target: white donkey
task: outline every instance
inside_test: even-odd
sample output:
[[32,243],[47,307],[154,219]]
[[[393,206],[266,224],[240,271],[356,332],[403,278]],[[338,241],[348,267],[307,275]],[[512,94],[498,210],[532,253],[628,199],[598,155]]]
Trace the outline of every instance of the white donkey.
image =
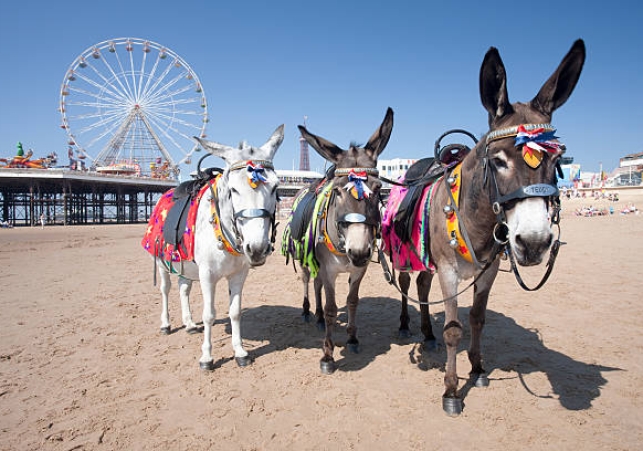
[[[193,280],[200,281],[203,298],[203,312],[204,336],[200,366],[203,370],[214,370],[212,354],[211,329],[215,321],[215,287],[223,277],[228,280],[230,301],[229,313],[235,359],[239,366],[246,366],[251,360],[243,347],[240,328],[242,289],[250,269],[264,264],[268,255],[273,251],[278,180],[271,160],[284,139],[284,126],[280,125],[262,147],[254,147],[243,142],[236,148],[196,138],[203,148],[212,155],[222,158],[228,164],[221,174],[198,191],[199,195],[192,198],[195,220],[193,225],[186,224],[184,239],[193,237],[191,259],[183,259],[176,250],[168,260],[163,252],[163,240],[153,237],[152,229],[169,214],[167,208],[163,211],[161,198],[152,215],[143,246],[155,256],[159,269],[162,298],[161,333],[170,333],[170,324],[168,306],[168,296],[171,285],[170,273],[178,273],[178,281],[182,310],[183,322],[188,332],[197,330],[190,313],[189,298]],[[164,197],[172,197],[172,192],[168,192]]]

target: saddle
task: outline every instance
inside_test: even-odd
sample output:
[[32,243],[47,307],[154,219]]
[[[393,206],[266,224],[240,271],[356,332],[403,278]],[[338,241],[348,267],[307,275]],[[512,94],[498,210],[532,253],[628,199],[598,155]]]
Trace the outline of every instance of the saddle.
[[166,244],[174,245],[176,249],[182,243],[184,232],[186,227],[189,209],[192,199],[196,198],[201,189],[213,178],[216,176],[215,171],[199,172],[199,177],[181,183],[174,189],[172,199],[173,203],[167,214],[163,231],[163,238]]
[[398,210],[393,220],[393,225],[396,235],[404,242],[409,242],[412,234],[413,221],[412,221],[416,206],[421,197],[425,187],[432,183],[444,173],[444,168],[441,163],[432,157],[427,157],[417,161],[407,170],[404,182],[407,187],[407,191],[399,206]]
[[316,191],[308,189],[299,200],[297,206],[293,212],[290,224],[292,238],[297,241],[301,240],[306,230],[314,209],[316,197]]

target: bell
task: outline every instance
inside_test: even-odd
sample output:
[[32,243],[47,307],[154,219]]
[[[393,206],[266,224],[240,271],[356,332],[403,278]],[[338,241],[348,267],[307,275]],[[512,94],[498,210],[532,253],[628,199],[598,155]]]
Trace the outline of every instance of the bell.
[[454,249],[456,249],[458,246],[458,240],[455,238],[453,238],[449,240],[449,246]]
[[454,186],[456,183],[456,178],[452,176],[446,179],[447,183],[451,186]]
[[217,243],[217,247],[219,250],[223,250],[224,249],[224,245],[223,245],[222,241],[218,241]]
[[454,210],[452,206],[453,205],[448,204],[443,207],[443,211],[446,216],[449,217],[453,214]]

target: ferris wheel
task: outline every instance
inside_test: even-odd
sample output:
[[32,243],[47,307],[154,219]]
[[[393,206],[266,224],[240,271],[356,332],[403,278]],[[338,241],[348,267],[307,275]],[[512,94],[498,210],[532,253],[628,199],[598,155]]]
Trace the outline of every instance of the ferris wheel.
[[199,78],[186,61],[168,48],[149,40],[134,38],[117,38],[91,46],[79,55],[68,68],[61,86],[60,97],[61,126],[67,133],[70,157],[75,149],[80,159],[88,159],[90,167],[98,172],[132,174],[163,178],[177,178],[181,164],[190,164],[192,154],[200,149],[193,136],[205,138],[205,129],[208,122],[207,100]]

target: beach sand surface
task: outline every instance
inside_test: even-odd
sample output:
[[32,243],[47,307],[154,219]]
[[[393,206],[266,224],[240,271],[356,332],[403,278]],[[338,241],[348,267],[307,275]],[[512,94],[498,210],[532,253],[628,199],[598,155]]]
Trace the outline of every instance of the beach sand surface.
[[[0,450],[435,450],[449,449],[560,450],[636,450],[643,444],[643,335],[640,323],[643,316],[643,214],[578,217],[572,213],[583,206],[610,206],[607,200],[576,199],[563,201],[561,249],[551,280],[537,292],[524,292],[509,272],[500,273],[490,297],[482,350],[491,382],[488,388],[467,387],[470,290],[459,298],[460,319],[467,325],[457,362],[464,396],[464,413],[455,419],[442,413],[444,346],[433,353],[422,352],[418,305],[411,305],[413,338],[398,339],[400,303],[396,290],[385,282],[378,264],[372,264],[362,284],[358,318],[361,353],[352,355],[345,348],[347,276],[339,276],[337,289],[340,309],[336,331],[338,371],[329,376],[320,374],[322,332],[301,320],[302,288],[298,273],[276,252],[264,266],[251,271],[244,290],[242,336],[254,363],[239,369],[232,357],[226,284],[217,287],[217,319],[213,331],[214,372],[202,372],[198,364],[203,334],[189,335],[182,329],[178,292],[174,283],[170,311],[174,333],[160,336],[160,295],[153,283],[153,263],[140,244],[146,225],[89,226],[1,229],[0,239]],[[621,194],[615,212],[630,203],[643,207],[643,196],[634,191]],[[195,321],[201,321],[201,288],[194,284],[192,308]],[[444,325],[443,306],[431,306],[436,336]],[[527,283],[535,286],[544,270],[543,266],[523,270]],[[429,300],[441,299],[437,278]]]

